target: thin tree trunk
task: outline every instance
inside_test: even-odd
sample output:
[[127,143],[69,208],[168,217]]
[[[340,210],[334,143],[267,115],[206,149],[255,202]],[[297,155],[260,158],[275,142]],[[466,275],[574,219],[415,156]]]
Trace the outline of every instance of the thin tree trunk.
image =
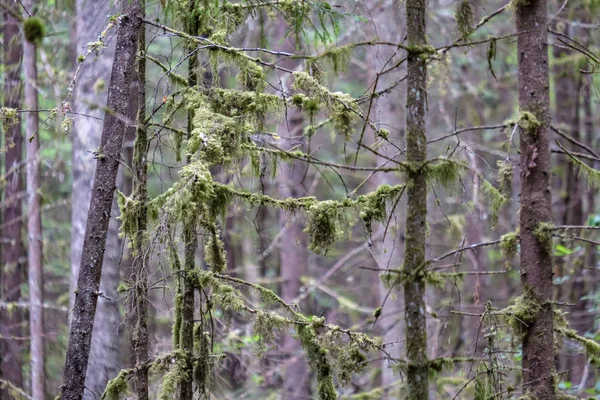
[[532,318],[525,330],[523,341],[523,377],[524,391],[530,393],[540,399],[551,400],[555,398],[555,390],[553,382],[554,366],[552,287],[552,241],[550,232],[543,232],[544,224],[552,221],[552,207],[550,185],[550,172],[551,164],[548,125],[549,121],[549,86],[547,32],[547,8],[545,0],[530,0],[516,4],[516,29],[521,33],[518,37],[518,79],[520,112],[530,112],[537,121],[522,127],[520,136],[521,194],[520,229],[520,258],[523,295],[530,301],[538,305],[539,309]]
[[[193,358],[194,342],[193,333],[194,329],[195,289],[195,284],[191,278],[191,273],[196,267],[195,262],[196,252],[198,245],[198,238],[196,232],[196,226],[197,218],[194,215],[185,222],[183,235],[184,237],[184,268],[185,272],[181,314],[182,319],[180,336],[181,340],[181,348],[185,354],[186,358],[186,368],[185,366],[186,377],[182,380],[180,390],[180,400],[192,400],[193,394]],[[193,87],[197,85],[198,81],[198,62],[197,53],[188,59],[188,83],[189,87]],[[194,18],[190,18],[186,29],[188,34],[196,35],[198,30],[197,22]],[[194,112],[190,109],[187,116],[187,132],[188,140],[192,133]],[[189,4],[190,10],[195,10],[196,1],[192,0]],[[191,52],[195,49],[194,45],[187,46],[187,52]],[[187,161],[190,162],[191,158],[188,156]],[[202,325],[201,333],[205,327]]]
[[[426,223],[427,209],[427,186],[426,175],[422,168],[426,158],[426,131],[425,116],[426,112],[427,80],[426,60],[418,51],[408,54],[407,71],[407,112],[406,116],[407,142],[407,159],[414,167],[407,174],[407,204],[404,270],[410,273],[423,266],[425,260]],[[419,274],[414,274],[404,285],[404,294],[406,329],[406,352],[408,364],[407,377],[409,400],[425,400],[429,398],[428,385],[427,334],[424,297],[425,293],[425,282]],[[426,45],[426,0],[407,0],[406,6],[407,20],[407,36],[409,45],[418,47]]]
[[[147,164],[148,144],[147,131],[144,125],[145,115],[145,83],[146,79],[145,50],[145,30],[141,29],[139,33],[139,56],[137,64],[138,94],[137,127],[133,158],[133,191],[132,196],[140,206],[137,214],[137,231],[135,235],[133,250],[133,263],[130,269],[129,280],[131,284],[129,306],[129,317],[134,365],[136,369],[134,377],[134,387],[138,400],[145,400],[149,399],[148,378],[148,369],[147,365],[149,353],[148,332],[148,262],[149,258],[147,229]],[[141,0],[142,15],[145,15],[145,0]]]
[[[32,397],[36,400],[41,400],[45,399],[44,324],[43,294],[42,233],[40,205],[39,140],[38,130],[39,126],[39,117],[37,112],[28,112],[25,118],[27,143],[26,147],[27,169],[27,176],[28,220],[27,224],[28,240],[28,276],[30,304],[29,308],[31,379]],[[25,108],[31,110],[38,110],[37,77],[37,43],[24,40],[24,47],[23,66],[25,73],[25,96],[24,100]],[[32,0],[23,1],[24,8],[34,15],[34,4]]]
[[[2,211],[2,221],[0,235],[1,256],[0,260],[1,270],[1,281],[0,294],[2,301],[10,303],[19,301],[21,297],[21,286],[24,273],[23,269],[24,247],[22,240],[22,204],[21,199],[23,187],[21,170],[22,166],[22,137],[20,120],[5,131],[4,144],[7,150],[4,154],[5,176],[6,181]],[[3,19],[4,91],[4,107],[19,109],[21,101],[21,90],[20,69],[23,49],[17,20],[10,12],[4,12]],[[18,387],[23,388],[22,360],[22,346],[19,341],[11,339],[2,339],[0,343],[0,377]],[[8,338],[23,336],[22,332],[23,314],[19,309],[9,312],[3,309],[0,313],[0,334]],[[8,396],[5,391],[0,391],[0,398]]]
[[124,1],[124,9],[118,32],[115,57],[109,89],[107,106],[109,111],[105,115],[101,144],[98,150],[96,171],[83,247],[81,264],[67,350],[67,355],[61,394],[61,400],[80,400],[83,394],[91,343],[94,320],[98,298],[103,259],[123,140],[127,128],[124,118],[127,114],[136,59],[139,32],[142,27],[142,10],[139,0]]
[[[107,96],[105,87],[110,81],[111,68],[114,57],[115,46],[114,40],[106,45],[93,61],[89,60],[82,65],[75,91],[74,106],[76,112],[72,140],[72,200],[70,261],[71,265],[70,290],[70,309],[74,304],[86,226],[94,180],[95,163],[91,152],[99,148],[102,125]],[[84,400],[96,400],[101,396],[108,381],[118,373],[121,341],[115,339],[121,324],[117,290],[120,278],[119,264],[121,252],[121,241],[119,237],[119,222],[116,218],[119,209],[113,201],[106,243],[101,277],[100,290],[104,295],[98,301],[93,331],[88,368],[95,373],[86,375]],[[115,14],[114,6],[108,1],[77,0],[76,6],[77,19],[75,40],[77,52],[84,52],[86,44],[97,40],[99,33],[104,30],[108,22],[107,15]]]

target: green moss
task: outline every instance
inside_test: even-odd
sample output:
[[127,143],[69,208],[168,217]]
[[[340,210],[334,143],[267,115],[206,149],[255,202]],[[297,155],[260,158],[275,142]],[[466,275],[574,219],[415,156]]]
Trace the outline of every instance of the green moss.
[[434,163],[428,163],[426,169],[427,177],[435,182],[439,183],[447,189],[452,189],[459,182],[460,170],[464,168],[460,163],[450,160],[441,159]]
[[288,320],[274,313],[257,310],[254,320],[253,333],[259,337],[258,346],[259,353],[264,353],[268,345],[274,342],[277,334],[282,333],[289,325]]
[[350,382],[353,374],[362,372],[368,361],[366,356],[358,344],[353,341],[349,346],[345,346],[337,360],[338,378],[342,384],[346,384]]
[[2,128],[5,132],[9,131],[13,125],[19,124],[19,117],[16,109],[6,107],[2,107],[0,110],[0,121]]
[[561,148],[569,157],[571,161],[579,171],[579,175],[585,177],[587,181],[589,189],[596,188],[600,188],[600,171],[589,166],[571,153],[565,148],[559,144]]
[[545,222],[539,222],[533,232],[534,235],[537,239],[539,243],[545,245],[546,251],[551,251],[552,245],[552,235],[554,227],[553,223]]
[[519,126],[528,134],[536,134],[537,130],[542,124],[540,120],[532,113],[527,111],[522,111],[519,116],[518,121]]
[[24,22],[24,36],[27,41],[31,43],[37,44],[41,43],[45,35],[46,28],[44,23],[41,18],[35,17],[28,17]]
[[501,237],[500,247],[502,255],[505,257],[505,268],[509,270],[511,262],[515,257],[518,251],[519,239],[519,233],[520,232],[516,231],[505,234]]
[[176,397],[177,390],[181,382],[189,378],[186,371],[186,367],[185,356],[181,355],[178,357],[171,357],[171,363],[167,366],[168,370],[162,378],[158,396],[158,400],[170,400]]
[[524,335],[527,331],[527,325],[533,321],[543,306],[536,299],[531,288],[524,286],[522,294],[514,300],[513,304],[505,309],[504,311],[508,316],[508,321],[514,332],[520,336]]
[[119,400],[123,396],[124,396],[128,393],[128,389],[127,382],[129,378],[133,373],[133,370],[129,369],[125,369],[120,371],[118,375],[110,380],[109,381],[101,397],[102,400]]
[[514,168],[513,164],[509,161],[497,160],[498,172],[498,181],[500,185],[499,190],[501,194],[510,199],[512,192],[512,183],[514,172]]
[[387,215],[386,206],[393,201],[396,201],[398,196],[401,195],[404,190],[405,186],[401,185],[392,186],[385,184],[381,185],[373,192],[360,196],[355,200],[359,208],[359,215],[361,219],[365,224],[370,233],[372,229],[372,224],[374,221],[385,222]]
[[326,58],[332,65],[335,73],[338,74],[346,69],[350,61],[354,45],[351,44],[349,45],[340,46],[329,49],[318,57],[321,58]]
[[309,219],[305,231],[309,236],[309,246],[310,250],[316,253],[325,253],[332,248],[336,240],[342,236],[343,232],[340,226],[339,220],[340,216],[340,208],[338,203],[334,201],[323,201],[315,204],[308,209]]
[[458,4],[455,13],[455,17],[457,24],[457,28],[461,39],[467,40],[474,30],[473,26],[474,18],[474,14],[473,7],[470,0],[461,0]]
[[594,340],[584,337],[578,334],[575,330],[564,327],[555,328],[559,333],[568,338],[576,341],[583,345],[585,350],[586,355],[588,359],[591,364],[596,366],[600,366],[600,344]]
[[207,241],[204,248],[204,254],[205,260],[210,266],[212,271],[219,273],[225,271],[227,267],[226,253],[223,241],[219,238],[218,232],[213,232]]
[[320,321],[316,319],[307,326],[297,325],[297,331],[303,348],[306,353],[310,369],[316,372],[317,384],[317,395],[319,400],[337,400],[338,396],[333,383],[332,367],[327,357],[328,351],[320,345],[317,339],[317,331]]
[[507,202],[507,198],[487,180],[480,176],[481,181],[483,190],[485,194],[489,197],[491,230],[495,230],[498,219],[500,208]]

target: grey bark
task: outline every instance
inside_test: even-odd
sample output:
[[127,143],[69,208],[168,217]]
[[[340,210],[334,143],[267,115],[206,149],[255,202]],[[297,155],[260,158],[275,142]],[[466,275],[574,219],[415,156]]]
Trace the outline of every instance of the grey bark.
[[[28,244],[28,255],[29,313],[31,374],[31,383],[32,399],[37,400],[43,400],[45,396],[45,351],[44,340],[45,332],[44,328],[42,243],[43,243],[41,222],[40,205],[39,137],[38,133],[39,117],[37,112],[29,112],[25,117],[27,143],[26,141],[27,177],[26,182],[28,211],[27,222]],[[25,73],[25,95],[24,100],[25,108],[31,110],[38,110],[37,75],[37,44],[24,40],[23,66]],[[34,0],[27,0],[23,2],[24,8],[34,14]]]
[[[92,62],[91,56],[82,67],[75,91],[74,109],[79,114],[75,118],[72,140],[72,167],[73,175],[72,208],[70,303],[71,309],[74,304],[76,290],[92,187],[94,183],[94,170],[95,164],[92,153],[99,147],[102,128],[103,109],[106,105],[106,90],[101,87],[109,83],[115,45],[113,39]],[[117,301],[117,289],[120,277],[119,264],[122,246],[118,236],[119,223],[116,219],[118,210],[115,202],[112,208],[104,258],[100,290],[105,295],[98,300],[98,308],[95,320],[88,368],[95,372],[86,377],[84,400],[99,399],[108,381],[119,372],[119,341],[116,339],[121,320]],[[78,53],[84,52],[86,44],[95,40],[108,23],[107,16],[116,12],[110,1],[76,0],[77,12],[76,35]]]
[[111,209],[114,197],[123,141],[127,126],[124,118],[128,111],[135,66],[139,33],[142,28],[141,8],[139,0],[124,1],[124,10],[119,22],[115,55],[108,94],[107,107],[109,111],[105,113],[101,142],[97,159],[95,176],[85,233],[76,294],[70,330],[61,396],[62,400],[80,400],[83,395],[92,338],[92,332],[98,299],[101,275]]
[[550,184],[551,169],[549,123],[549,82],[547,32],[547,6],[545,0],[530,0],[526,2],[519,2],[516,8],[516,29],[520,34],[517,40],[519,105],[520,111],[532,113],[540,124],[529,127],[522,127],[520,135],[521,195],[520,228],[520,254],[522,289],[527,298],[539,305],[539,311],[528,321],[523,340],[523,358],[522,362],[524,391],[540,399],[551,400],[555,399],[554,370],[553,322],[554,316],[552,302],[553,287],[552,282],[552,239],[535,234],[541,223],[550,223],[552,219],[552,206]]
[[[427,77],[426,60],[419,51],[408,53],[407,66],[407,95],[406,102],[407,112],[406,117],[407,161],[414,166],[407,173],[407,207],[404,270],[413,275],[404,284],[404,295],[406,334],[406,354],[408,363],[407,376],[408,399],[413,400],[427,400],[429,396],[428,386],[427,331],[425,309],[425,283],[421,274],[414,274],[415,270],[422,267],[425,261],[426,224],[427,210],[427,187],[426,172],[422,169],[426,158],[426,120]],[[408,44],[418,48],[426,44],[426,18],[427,0],[408,0],[406,4],[407,32]]]
[[[3,144],[6,148],[4,155],[4,171],[6,182],[4,189],[4,197],[1,208],[2,218],[0,233],[0,248],[1,252],[0,263],[2,267],[0,275],[1,282],[0,291],[1,300],[7,302],[18,302],[21,298],[21,285],[24,274],[24,246],[22,240],[22,193],[23,188],[22,177],[22,137],[21,128],[20,121],[4,132],[4,140]],[[3,25],[4,99],[3,106],[16,109],[21,108],[21,89],[20,70],[23,49],[17,19],[8,12],[3,12]],[[9,339],[0,341],[0,377],[19,387],[23,387],[22,360],[22,344],[16,340]],[[10,313],[3,309],[0,313],[0,334],[6,337],[18,337],[23,336],[22,324],[23,320],[23,312],[18,309]],[[0,397],[6,396],[6,392],[0,391]]]

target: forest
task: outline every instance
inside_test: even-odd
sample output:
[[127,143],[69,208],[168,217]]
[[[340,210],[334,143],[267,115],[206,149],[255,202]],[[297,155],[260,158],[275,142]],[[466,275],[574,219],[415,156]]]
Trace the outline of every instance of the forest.
[[600,399],[600,201],[595,200],[600,188],[600,0],[1,0],[0,103],[0,399],[34,400],[385,399],[563,400]]

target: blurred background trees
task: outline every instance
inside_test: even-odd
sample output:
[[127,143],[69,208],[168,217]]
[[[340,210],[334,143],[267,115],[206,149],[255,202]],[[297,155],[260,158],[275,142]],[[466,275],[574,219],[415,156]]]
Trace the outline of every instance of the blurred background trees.
[[[600,398],[598,292],[600,210],[595,199],[600,183],[598,1],[505,1],[385,0],[327,2],[318,0],[168,0],[159,2],[67,0],[18,2],[1,0],[3,23],[0,206],[0,396],[8,398],[104,398],[373,398],[515,399],[522,396]],[[100,208],[90,209],[95,184],[107,188]],[[100,142],[103,128],[124,143]],[[116,175],[115,180],[97,181],[102,167]],[[85,240],[97,250],[86,260]],[[127,31],[138,23],[141,32]]]

